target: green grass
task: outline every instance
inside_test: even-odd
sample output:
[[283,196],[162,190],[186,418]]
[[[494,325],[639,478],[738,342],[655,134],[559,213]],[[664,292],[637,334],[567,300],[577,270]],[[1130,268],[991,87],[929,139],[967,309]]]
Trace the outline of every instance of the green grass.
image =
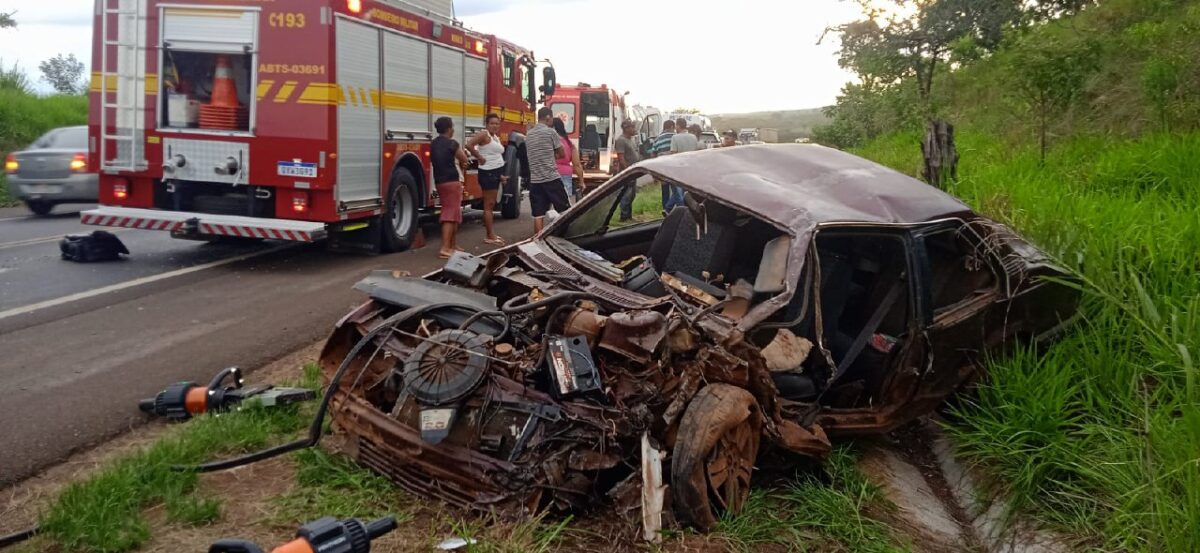
[[[1013,227],[1084,278],[1084,322],[1065,339],[1041,352],[1023,351],[1006,360],[990,363],[990,380],[973,399],[956,408],[952,432],[963,456],[992,470],[998,491],[1006,494],[1016,509],[1029,511],[1044,522],[1087,539],[1090,546],[1111,551],[1200,551],[1200,380],[1196,366],[1200,345],[1200,176],[1200,133],[1154,134],[1135,139],[1082,136],[1063,140],[1052,150],[1045,166],[1040,168],[1035,147],[1010,143],[975,132],[960,130],[961,180],[949,190],[977,209]],[[915,134],[898,133],[866,145],[858,153],[912,174],[920,161]]]
[[391,514],[401,523],[412,519],[412,513],[395,511],[397,506],[411,503],[389,480],[361,466],[344,456],[331,454],[318,449],[307,449],[294,454],[297,465],[296,487],[276,500],[279,510],[275,515],[281,525],[299,525],[323,516],[335,516],[340,518],[355,517],[366,520]]
[[[171,523],[195,525],[211,522],[220,516],[220,498],[205,496],[197,487],[197,473],[171,471],[171,465],[197,463],[259,449],[293,434],[305,427],[311,416],[312,405],[262,408],[250,401],[240,412],[217,415],[204,415],[180,425],[167,436],[143,450],[123,456],[95,474],[66,486],[40,521],[42,532],[69,551],[120,552],[136,549],[150,538],[149,527],[143,516],[145,509],[162,504]],[[317,365],[308,365],[300,382],[293,384],[315,389],[319,376]],[[301,457],[302,474],[307,463]],[[311,459],[317,452],[304,452]]]
[[[570,528],[572,519],[568,517],[557,520],[549,520],[543,514],[515,523],[502,523],[493,518],[455,519],[449,522],[449,535],[466,539],[469,544],[462,550],[472,553],[544,553],[552,551],[568,550],[567,545],[572,536],[585,533]],[[447,538],[439,534],[430,538],[431,545],[435,545]]]
[[872,516],[886,513],[891,507],[878,488],[866,480],[854,464],[858,456],[850,446],[836,448],[822,466],[824,479],[815,474],[802,475],[794,482],[782,488],[754,490],[742,513],[721,520],[716,533],[736,551],[753,551],[774,545],[803,550],[881,553],[908,550],[906,546],[894,537],[887,526]]
[[91,477],[68,485],[41,520],[41,530],[68,550],[107,552],[130,551],[149,540],[149,528],[142,514],[144,509],[164,503],[169,521],[188,524],[201,524],[219,517],[220,507],[217,499],[205,497],[196,490],[198,474],[170,470],[173,464],[192,464],[231,454],[258,449],[304,426],[305,417],[295,408],[264,409],[249,407],[239,413],[218,416],[206,415],[191,421],[145,450],[123,457]]

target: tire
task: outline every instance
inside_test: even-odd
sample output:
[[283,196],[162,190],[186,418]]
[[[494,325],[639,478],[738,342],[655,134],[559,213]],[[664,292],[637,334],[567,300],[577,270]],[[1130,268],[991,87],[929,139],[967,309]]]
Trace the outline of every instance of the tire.
[[503,196],[499,203],[501,208],[501,216],[505,219],[512,220],[520,217],[521,195],[519,161],[516,148],[511,146],[506,149],[505,158],[508,179],[502,190]]
[[43,216],[47,215],[52,211],[54,204],[50,202],[39,200],[27,200],[26,204],[29,210],[38,216]]
[[737,514],[748,499],[751,474],[757,456],[762,427],[762,422],[756,400],[747,390],[724,384],[712,384],[700,390],[689,404],[681,420],[672,454],[671,475],[672,506],[678,521],[705,533],[714,530],[723,511]]
[[381,218],[381,245],[386,252],[399,252],[407,250],[412,244],[419,227],[417,195],[417,186],[412,175],[406,168],[396,168],[393,173],[389,184],[385,211]]

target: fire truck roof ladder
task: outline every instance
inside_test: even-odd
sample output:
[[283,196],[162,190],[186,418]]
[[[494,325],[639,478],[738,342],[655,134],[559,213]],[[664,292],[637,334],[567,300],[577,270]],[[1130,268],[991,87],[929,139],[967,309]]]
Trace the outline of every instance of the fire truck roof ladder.
[[[99,119],[100,131],[99,152],[103,171],[110,172],[144,170],[147,166],[144,154],[146,75],[146,0],[100,0],[98,6],[101,11],[100,115]],[[110,87],[109,76],[114,76],[115,91]],[[114,143],[116,152],[109,152],[109,140]],[[115,56],[109,56],[109,47],[115,47]],[[115,101],[110,102],[109,93],[115,93]],[[116,25],[110,24],[110,16],[115,16]]]

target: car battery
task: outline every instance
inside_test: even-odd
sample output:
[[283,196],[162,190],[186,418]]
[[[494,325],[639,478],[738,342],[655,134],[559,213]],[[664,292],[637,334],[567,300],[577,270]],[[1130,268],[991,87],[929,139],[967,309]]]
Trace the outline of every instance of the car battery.
[[556,398],[563,399],[601,390],[600,374],[592,356],[586,338],[579,336],[572,337],[554,336],[547,340],[546,362],[550,383],[550,391]]

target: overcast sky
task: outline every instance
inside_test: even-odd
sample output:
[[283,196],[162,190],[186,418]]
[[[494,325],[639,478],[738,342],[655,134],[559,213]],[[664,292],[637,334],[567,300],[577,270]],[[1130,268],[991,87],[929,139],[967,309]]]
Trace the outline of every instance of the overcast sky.
[[[632,101],[661,108],[696,107],[707,113],[721,113],[818,107],[832,103],[842,85],[852,77],[835,64],[836,39],[817,44],[824,28],[858,17],[857,4],[844,0],[458,0],[457,15],[472,29],[493,33],[534,50],[538,57],[552,60],[561,84],[583,81],[629,91]],[[0,30],[0,60],[7,69],[17,62],[35,81],[40,77],[38,63],[59,53],[73,53],[87,64],[90,60],[91,12],[94,0],[0,0],[0,12],[16,11],[17,29]]]

